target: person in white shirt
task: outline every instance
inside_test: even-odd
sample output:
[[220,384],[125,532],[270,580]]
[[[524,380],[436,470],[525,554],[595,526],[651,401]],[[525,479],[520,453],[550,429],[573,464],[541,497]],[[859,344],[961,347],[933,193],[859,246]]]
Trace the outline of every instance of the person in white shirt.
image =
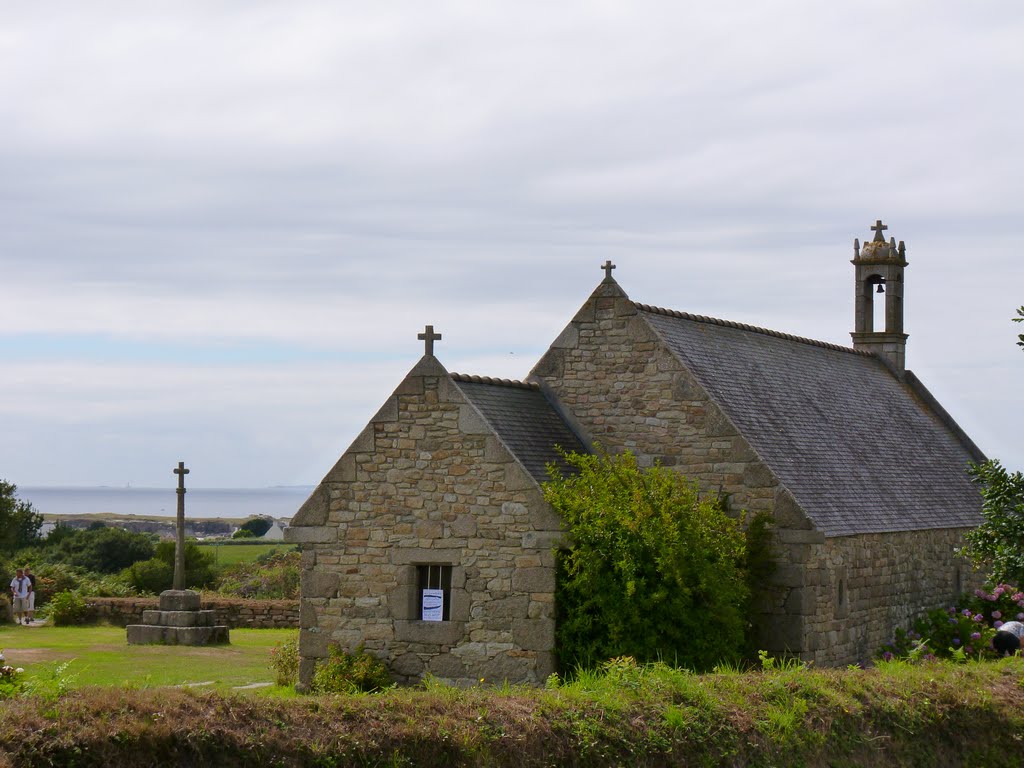
[[27,613],[29,602],[29,596],[32,589],[31,580],[24,575],[23,569],[17,569],[15,578],[11,582],[10,587],[13,600],[13,611],[15,615],[16,623],[28,623]]
[[26,624],[31,624],[34,620],[34,613],[36,594],[36,577],[31,572],[29,565],[26,565],[23,570],[25,578],[30,581],[30,588],[27,605],[27,619]]
[[1003,656],[1012,655],[1021,649],[1021,642],[1024,637],[1024,624],[1018,621],[1010,621],[1001,625],[997,631],[992,641],[993,647],[999,655]]

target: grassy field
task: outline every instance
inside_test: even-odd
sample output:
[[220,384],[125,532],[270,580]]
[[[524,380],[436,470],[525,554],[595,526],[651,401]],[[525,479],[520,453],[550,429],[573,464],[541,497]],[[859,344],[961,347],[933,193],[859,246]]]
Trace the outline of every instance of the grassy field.
[[[295,635],[296,629],[232,629],[230,645],[204,647],[140,645],[127,645],[125,629],[107,626],[89,627],[25,627],[8,624],[0,632],[0,644],[9,665],[24,668],[27,681],[50,678],[58,664],[70,661],[65,674],[73,678],[71,687],[94,686],[120,686],[134,688],[169,686],[194,686],[226,692],[254,684],[272,682],[274,677],[270,662],[270,649],[280,642]],[[290,691],[273,686],[249,689],[261,693],[288,695]]]
[[295,546],[283,542],[271,543],[261,543],[227,544],[222,545],[212,544],[200,544],[199,547],[202,551],[212,553],[218,566],[227,566],[254,561],[260,556],[275,550],[279,552],[285,552],[293,550]]

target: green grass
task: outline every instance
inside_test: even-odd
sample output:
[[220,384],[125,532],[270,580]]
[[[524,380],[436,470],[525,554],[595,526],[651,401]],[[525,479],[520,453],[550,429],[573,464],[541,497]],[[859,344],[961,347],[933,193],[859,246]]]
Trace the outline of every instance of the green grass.
[[285,552],[293,550],[294,546],[280,542],[275,543],[234,543],[221,545],[211,544],[199,544],[199,550],[213,554],[216,565],[220,567],[229,566],[241,563],[253,562],[259,557],[272,551]]
[[[275,679],[270,663],[270,649],[280,642],[296,634],[294,629],[231,629],[231,645],[202,647],[145,645],[128,645],[124,628],[104,626],[82,627],[22,627],[14,625],[0,629],[0,644],[9,665],[24,668],[27,681],[49,677],[58,664],[72,660],[65,673],[73,677],[73,687],[96,686],[120,686],[134,688],[204,684],[203,689],[229,691],[254,683],[271,682]],[[250,690],[261,694],[288,695],[289,691],[275,686]]]

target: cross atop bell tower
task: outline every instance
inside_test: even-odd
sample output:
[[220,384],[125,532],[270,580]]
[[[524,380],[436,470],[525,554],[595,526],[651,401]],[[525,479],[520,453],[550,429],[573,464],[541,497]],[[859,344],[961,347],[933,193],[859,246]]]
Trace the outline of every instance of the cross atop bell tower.
[[[854,349],[873,352],[900,374],[905,371],[905,351],[907,335],[903,330],[904,271],[907,264],[903,240],[897,245],[895,238],[885,241],[883,232],[889,228],[879,219],[870,228],[876,234],[861,247],[859,240],[854,239],[855,292],[855,330],[851,333]],[[875,329],[875,301],[879,295],[884,296],[884,327]]]

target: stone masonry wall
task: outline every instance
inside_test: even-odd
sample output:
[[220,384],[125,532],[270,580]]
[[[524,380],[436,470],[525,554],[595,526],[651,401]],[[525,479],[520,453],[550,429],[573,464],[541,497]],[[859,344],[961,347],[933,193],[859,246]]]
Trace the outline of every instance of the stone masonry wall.
[[760,647],[774,652],[801,650],[803,612],[793,609],[803,604],[801,569],[809,552],[807,539],[820,540],[791,496],[699,384],[664,344],[615,282],[603,282],[531,373],[563,404],[580,431],[609,451],[631,450],[643,466],[658,461],[697,481],[703,493],[728,493],[731,509],[773,513],[779,529],[776,547],[782,567],[779,577],[765,587],[757,602]]
[[[203,599],[203,609],[215,610],[215,623],[233,628],[286,628],[299,626],[299,600],[247,600]],[[130,598],[88,598],[87,606],[93,618],[118,626],[142,623],[142,613],[146,610],[156,610],[159,606],[159,597],[134,597]]]
[[[481,680],[541,683],[554,669],[554,569],[552,546],[559,533],[559,521],[542,498],[539,487],[506,450],[433,356],[425,356],[327,476],[293,521],[287,535],[303,549],[300,685],[308,684],[316,661],[327,655],[330,642],[350,650],[360,645],[386,661],[395,680],[411,682],[428,673],[463,685]],[[452,566],[450,621],[422,622],[416,614],[416,566],[431,564]]]
[[805,632],[806,658],[824,666],[844,665],[866,661],[883,645],[892,639],[896,628],[908,629],[913,619],[932,608],[952,606],[958,595],[982,585],[983,575],[974,571],[966,560],[953,557],[953,550],[962,544],[964,529],[937,529],[920,531],[862,535],[827,539],[816,547],[806,572]]

